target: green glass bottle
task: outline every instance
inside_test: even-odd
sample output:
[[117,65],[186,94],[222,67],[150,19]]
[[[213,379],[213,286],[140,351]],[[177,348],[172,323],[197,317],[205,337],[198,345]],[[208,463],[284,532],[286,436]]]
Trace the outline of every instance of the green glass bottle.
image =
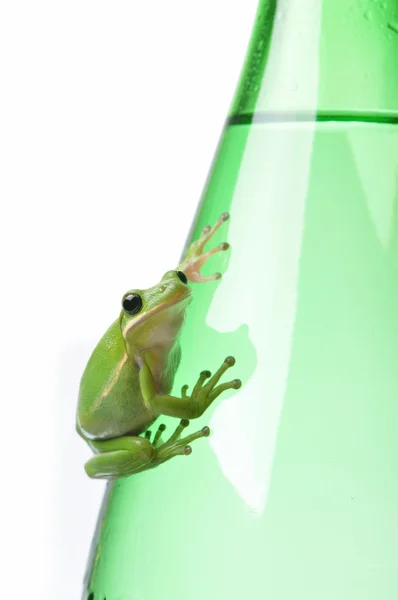
[[229,256],[216,255],[204,272],[223,271],[222,280],[196,287],[182,337],[182,363],[175,380],[175,395],[184,383],[194,382],[201,369],[214,370],[229,353],[237,358],[234,375],[243,379],[242,389],[224,394],[192,427],[211,426],[212,437],[195,443],[191,456],[174,459],[154,470],[109,484],[95,535],[86,576],[84,598],[91,600],[208,600],[254,598],[274,600],[394,600],[398,598],[397,558],[398,548],[398,0],[263,0],[260,4],[242,76],[193,225],[191,240],[226,210],[232,219],[217,233],[216,243],[226,239],[232,244]]

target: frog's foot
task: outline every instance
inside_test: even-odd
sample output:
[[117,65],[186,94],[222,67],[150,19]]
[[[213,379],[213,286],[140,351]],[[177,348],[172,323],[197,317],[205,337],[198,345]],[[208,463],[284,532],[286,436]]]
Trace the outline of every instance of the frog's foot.
[[201,282],[206,282],[218,279],[222,276],[219,272],[209,276],[201,276],[200,269],[211,256],[219,252],[227,250],[230,246],[227,242],[222,243],[212,250],[204,251],[204,247],[208,241],[212,238],[221,225],[229,219],[229,213],[226,212],[221,215],[216,223],[213,227],[205,226],[202,231],[200,238],[189,246],[183,262],[179,265],[178,270],[183,271],[187,277],[189,281],[198,283]]
[[[229,389],[238,389],[241,387],[242,383],[240,379],[236,379],[217,385],[222,375],[231,367],[235,364],[235,358],[228,355],[219,368],[212,377],[210,371],[202,371],[192,392],[191,399],[195,402],[197,409],[197,416],[201,416],[204,412],[221,393]],[[186,386],[184,386],[183,393],[186,393]],[[205,384],[206,379],[210,379],[208,380]]]
[[[153,412],[159,415],[165,415],[180,418],[199,418],[218,396],[225,391],[231,389],[239,389],[242,384],[241,379],[236,379],[219,384],[219,380],[226,371],[235,364],[235,358],[229,355],[212,377],[208,370],[201,372],[190,396],[187,395],[188,385],[183,385],[180,398],[172,396],[158,395],[148,396],[148,405]],[[145,387],[141,387],[143,388],[145,394]]]
[[[162,444],[163,442],[161,436],[164,431],[165,431],[166,427],[164,424],[160,424],[158,428],[152,442],[153,447],[155,448]],[[150,430],[145,431],[145,438],[149,441],[151,441],[151,436],[152,434]]]
[[[189,424],[189,420],[183,418],[180,422],[175,431],[167,441],[155,449],[155,455],[152,462],[153,466],[155,466],[166,461],[175,456],[182,455],[188,455],[193,451],[189,444],[195,440],[204,437],[208,437],[210,434],[210,429],[206,426],[199,431],[193,433],[181,439],[181,435],[183,431]],[[160,431],[164,431],[165,427],[163,424],[163,429]]]

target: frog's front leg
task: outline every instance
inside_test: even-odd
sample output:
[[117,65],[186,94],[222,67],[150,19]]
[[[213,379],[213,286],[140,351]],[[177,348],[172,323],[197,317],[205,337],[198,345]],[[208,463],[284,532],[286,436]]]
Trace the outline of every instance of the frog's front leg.
[[[155,381],[148,365],[145,362],[140,369],[140,383],[141,389],[146,406],[154,413],[168,416],[177,417],[181,419],[187,419],[200,417],[216,398],[224,391],[228,389],[237,389],[241,387],[241,381],[237,379],[224,383],[216,385],[225,371],[235,364],[235,360],[231,355],[225,359],[223,363],[212,377],[210,371],[202,371],[195,386],[194,387],[191,396],[187,396],[188,385],[184,385],[182,389],[182,397],[178,398],[173,396],[158,394]],[[205,384],[206,379],[210,380]]]
[[216,232],[229,218],[229,213],[226,212],[221,215],[216,223],[213,227],[205,226],[202,231],[200,238],[191,244],[188,249],[183,260],[177,268],[178,271],[183,271],[189,281],[199,283],[215,280],[221,277],[221,273],[215,273],[209,276],[202,276],[200,272],[201,268],[210,257],[216,253],[227,250],[230,246],[227,242],[223,242],[219,246],[208,251],[204,251],[204,247],[209,240],[213,237]]

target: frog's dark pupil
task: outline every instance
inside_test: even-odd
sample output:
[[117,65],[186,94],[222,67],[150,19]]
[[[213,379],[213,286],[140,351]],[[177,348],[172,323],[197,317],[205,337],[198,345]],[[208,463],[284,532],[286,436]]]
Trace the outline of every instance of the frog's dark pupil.
[[128,294],[124,299],[122,305],[124,310],[129,314],[135,314],[139,312],[141,310],[142,306],[142,301],[141,297],[137,294]]
[[185,284],[187,284],[188,281],[186,276],[183,272],[179,271],[176,271],[177,275],[181,281]]

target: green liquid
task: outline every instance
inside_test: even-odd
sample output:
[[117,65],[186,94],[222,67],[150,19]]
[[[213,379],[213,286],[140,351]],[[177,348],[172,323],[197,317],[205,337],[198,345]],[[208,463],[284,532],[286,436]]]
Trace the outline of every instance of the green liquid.
[[[101,517],[89,566],[85,598],[97,600],[240,600],[253,597],[274,600],[397,600],[396,558],[398,554],[398,409],[398,228],[398,131],[396,115],[392,121],[329,119],[267,122],[266,117],[251,118],[250,125],[233,118],[223,135],[192,233],[195,239],[204,225],[214,222],[223,211],[231,211],[231,221],[218,232],[214,245],[227,239],[232,247],[228,258],[219,254],[203,269],[206,274],[220,269],[225,274],[220,282],[196,286],[182,337],[183,358],[173,391],[177,395],[185,382],[193,385],[201,369],[215,370],[229,353],[238,359],[230,377],[240,377],[244,384],[240,391],[225,393],[200,419],[191,423],[190,431],[210,424],[212,437],[194,443],[192,456],[175,459],[155,470],[108,485],[109,503]],[[161,418],[171,431],[176,421]]]
[[268,111],[263,113],[243,113],[235,115],[231,115],[228,120],[228,125],[241,125],[265,123],[269,123],[306,122],[310,123],[317,122],[355,122],[368,123],[391,124],[398,124],[398,115],[395,113],[390,113],[386,111],[379,111],[372,114],[360,112],[351,112],[349,113],[340,111],[328,112],[319,111],[315,113],[308,111],[276,112],[272,112]]

